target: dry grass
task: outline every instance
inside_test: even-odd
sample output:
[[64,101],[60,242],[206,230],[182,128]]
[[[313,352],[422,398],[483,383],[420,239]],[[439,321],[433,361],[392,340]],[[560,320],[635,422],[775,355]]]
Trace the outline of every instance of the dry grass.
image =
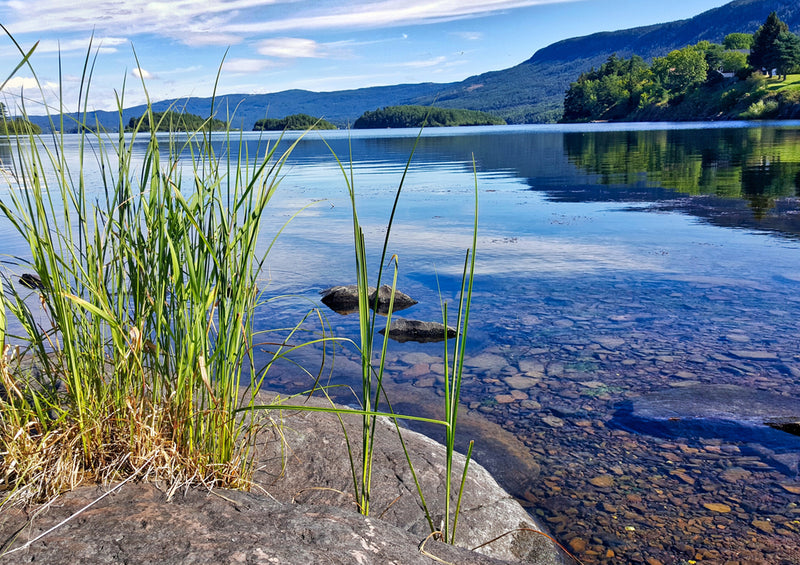
[[[253,467],[241,459],[248,452],[242,449],[230,460],[220,462],[200,449],[190,450],[180,446],[171,438],[176,434],[175,424],[164,410],[153,409],[131,397],[123,414],[118,414],[111,405],[103,406],[111,412],[97,411],[81,426],[65,412],[54,423],[52,411],[38,411],[31,401],[30,387],[15,378],[9,370],[12,365],[7,354],[0,358],[0,381],[7,397],[0,398],[0,489],[5,495],[0,503],[0,510],[8,505],[45,502],[82,484],[108,484],[136,474],[138,479],[161,484],[169,496],[187,485],[201,485],[210,489],[220,487],[250,489]],[[253,435],[268,421],[257,417],[251,422]],[[84,442],[87,436],[93,439],[86,450]]]

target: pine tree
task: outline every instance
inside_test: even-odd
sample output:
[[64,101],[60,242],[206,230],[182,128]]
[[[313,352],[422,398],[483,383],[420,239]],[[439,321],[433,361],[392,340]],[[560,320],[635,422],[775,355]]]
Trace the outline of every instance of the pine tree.
[[797,70],[800,65],[800,36],[789,32],[782,32],[774,42],[777,58],[777,62],[776,67],[779,74],[783,75],[785,81],[787,74]]
[[789,31],[788,25],[779,19],[774,10],[768,17],[763,25],[755,32],[749,60],[750,65],[758,69],[764,69],[768,75],[771,75],[772,70],[778,66],[779,60],[775,43],[781,33]]

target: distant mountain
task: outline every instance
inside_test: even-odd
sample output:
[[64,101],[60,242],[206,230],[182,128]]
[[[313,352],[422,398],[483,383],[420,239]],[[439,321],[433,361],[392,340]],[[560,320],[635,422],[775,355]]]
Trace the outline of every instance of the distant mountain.
[[[353,90],[329,92],[314,92],[302,90],[292,90],[269,94],[234,94],[218,96],[214,101],[214,111],[217,118],[225,120],[232,115],[231,126],[250,131],[257,120],[265,118],[281,118],[294,114],[307,114],[321,117],[339,126],[351,124],[365,111],[393,105],[411,103],[419,98],[433,96],[442,86],[431,83],[422,83],[357,89]],[[160,112],[170,109],[208,117],[212,109],[212,99],[192,97],[152,102],[153,111]],[[98,111],[91,114],[87,124],[91,127],[98,123],[104,128],[113,131],[119,128],[119,114],[115,111]],[[126,126],[131,117],[138,117],[144,113],[146,106],[140,105],[123,109],[123,122]],[[50,128],[46,118],[33,116],[29,120],[45,128]],[[65,120],[65,129],[77,128],[75,120]],[[70,118],[75,118],[76,114],[70,114]]]
[[[580,73],[602,64],[612,53],[624,58],[637,54],[648,60],[702,40],[721,42],[725,35],[734,32],[754,32],[773,10],[795,32],[800,31],[800,2],[796,0],[735,0],[725,5],[705,12],[690,19],[612,32],[603,32],[557,42],[538,51],[528,60],[512,68],[477,75],[460,82],[443,84],[431,83],[397,85],[331,92],[316,92],[293,90],[261,95],[234,94],[218,97],[216,101],[217,117],[225,120],[226,111],[236,109],[232,125],[250,131],[256,120],[267,117],[280,118],[291,114],[304,113],[322,117],[340,126],[351,124],[366,111],[396,105],[429,105],[435,101],[437,106],[478,110],[492,113],[512,123],[534,123],[555,121],[560,118],[564,93]],[[191,113],[208,116],[211,109],[211,100],[206,97],[154,102],[154,111],[164,111],[174,104]],[[113,130],[119,127],[119,117],[116,112],[96,112],[96,118],[103,127]],[[143,113],[144,106],[124,110],[123,123]],[[31,121],[47,129],[47,119],[32,116]]]
[[622,58],[637,54],[648,60],[702,40],[720,42],[730,32],[755,32],[773,10],[795,32],[800,31],[800,2],[796,0],[736,0],[723,6],[705,12],[690,19],[612,32],[603,32],[557,42],[538,51],[528,60],[512,68],[469,78],[439,93],[438,105],[482,110],[497,114],[511,123],[522,123],[552,121],[554,117],[560,117],[564,94],[570,83],[576,80],[580,73],[599,66],[615,53]]

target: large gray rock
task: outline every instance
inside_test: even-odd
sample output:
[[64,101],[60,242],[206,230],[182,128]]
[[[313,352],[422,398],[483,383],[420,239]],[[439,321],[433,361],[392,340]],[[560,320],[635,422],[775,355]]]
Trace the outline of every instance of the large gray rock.
[[[0,535],[6,551],[0,563],[214,563],[236,563],[423,564],[440,562],[418,551],[418,545],[430,532],[393,423],[380,419],[376,436],[370,518],[357,514],[344,434],[337,418],[328,414],[283,410],[269,412],[278,427],[267,427],[258,439],[259,457],[253,492],[193,489],[177,494],[169,502],[163,492],[150,485],[129,483],[22,550],[13,551],[98,498],[103,489],[86,486],[64,495],[29,523],[25,522],[32,513],[17,509],[6,511],[0,518]],[[474,461],[470,466],[457,534],[457,548],[429,540],[424,549],[445,562],[469,565],[517,563],[561,564],[559,552],[547,538],[528,530],[542,528]],[[405,430],[403,434],[437,527],[443,510],[444,484],[444,447],[421,435]],[[344,418],[352,446],[361,444],[357,417]],[[466,550],[508,532],[512,533],[476,552]],[[310,399],[310,405],[326,405],[326,400]],[[463,464],[463,458],[457,457],[457,471]],[[456,474],[454,484],[458,486],[461,476]],[[265,404],[273,397],[261,396]]]
[[[357,285],[338,285],[319,291],[322,296],[321,301],[332,310],[337,313],[344,315],[357,312],[359,307]],[[386,315],[388,311],[391,297],[391,287],[383,284],[377,292],[378,302],[377,313]],[[393,307],[393,312],[397,312],[408,308],[418,303],[418,302],[402,292],[395,290],[395,295]],[[370,287],[368,299],[369,308],[373,309],[375,303],[376,291],[375,287]]]
[[[357,510],[345,437],[339,420],[332,414],[282,411],[282,433],[289,451],[282,450],[278,435],[266,443],[262,460],[267,464],[256,473],[256,482],[266,485],[270,494],[280,501],[330,505]],[[546,531],[514,498],[501,488],[490,474],[473,460],[469,467],[456,534],[456,546],[472,548],[510,532],[514,532],[478,551],[487,555],[512,562],[547,564],[562,563],[558,549],[541,533]],[[369,514],[422,538],[431,533],[394,423],[386,419],[379,419],[375,435],[376,448],[373,458],[373,472]],[[435,526],[439,527],[442,521],[445,495],[445,451],[443,446],[423,435],[404,429],[402,433]],[[342,418],[353,449],[361,444],[360,417]],[[463,456],[456,454],[453,475],[452,509],[454,508],[464,460]],[[322,399],[311,399],[307,403],[318,406],[327,404]]]
[[[269,564],[385,564],[412,565],[437,563],[417,550],[418,539],[413,535],[379,520],[367,518],[338,507],[283,504],[263,495],[228,490],[209,492],[196,489],[177,495],[168,503],[163,492],[148,484],[126,484],[116,493],[107,497],[25,549],[14,551],[26,540],[34,537],[77,512],[102,494],[102,489],[83,487],[64,495],[30,526],[25,526],[27,514],[18,509],[7,512],[0,518],[0,531],[5,541],[22,527],[16,540],[1,559],[0,563],[34,563],[48,565],[62,565],[66,563],[101,564]],[[426,544],[426,550],[447,562],[480,565],[490,565],[504,563],[469,551],[433,542]]]

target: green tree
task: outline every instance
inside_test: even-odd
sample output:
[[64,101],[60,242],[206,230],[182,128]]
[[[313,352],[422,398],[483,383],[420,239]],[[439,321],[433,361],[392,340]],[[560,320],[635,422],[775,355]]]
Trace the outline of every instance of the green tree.
[[702,51],[708,68],[707,73],[718,70],[722,67],[722,62],[725,52],[725,48],[720,44],[713,43],[704,40],[697,43],[695,47]]
[[773,69],[777,67],[779,62],[775,43],[781,33],[788,32],[788,25],[779,19],[775,11],[773,11],[755,33],[749,59],[750,65],[757,69],[764,69],[767,75],[771,75]]
[[[197,131],[201,129],[209,129],[212,131],[222,131],[228,128],[228,123],[214,118],[208,120],[193,114],[170,111],[164,112],[152,112],[153,121],[156,125],[156,131]],[[146,115],[130,118],[128,126],[129,131],[135,129],[138,125],[139,131],[150,131],[151,127],[150,118],[150,114],[144,114]]]
[[723,44],[724,48],[728,50],[751,50],[753,43],[753,34],[743,33],[731,33],[724,37]]
[[253,131],[274,131],[293,130],[322,129],[326,130],[337,129],[335,125],[323,119],[314,117],[307,114],[293,114],[280,119],[272,118],[266,118],[258,120],[254,123]]
[[21,117],[11,117],[5,104],[0,101],[0,135],[16,135],[41,134],[41,128],[37,125]]
[[676,95],[683,94],[691,87],[701,83],[706,80],[709,67],[705,57],[705,52],[695,46],[690,46],[670,52],[667,56],[654,59],[652,69],[655,76],[667,90]]
[[787,74],[796,71],[800,65],[800,36],[787,31],[779,34],[774,43],[776,58],[776,67],[779,74],[783,75],[784,81]]
[[421,127],[423,123],[429,127],[483,125],[504,125],[506,121],[484,112],[462,109],[441,108],[422,106],[393,106],[366,112],[353,124],[354,129],[381,128],[396,128]]
[[726,51],[722,54],[721,63],[722,72],[736,72],[747,67],[747,55],[739,51]]
[[599,68],[580,75],[577,81],[571,84],[565,95],[563,120],[568,122],[618,118],[623,117],[638,106],[652,83],[652,76],[648,66],[640,56],[633,56],[628,61],[613,55]]

